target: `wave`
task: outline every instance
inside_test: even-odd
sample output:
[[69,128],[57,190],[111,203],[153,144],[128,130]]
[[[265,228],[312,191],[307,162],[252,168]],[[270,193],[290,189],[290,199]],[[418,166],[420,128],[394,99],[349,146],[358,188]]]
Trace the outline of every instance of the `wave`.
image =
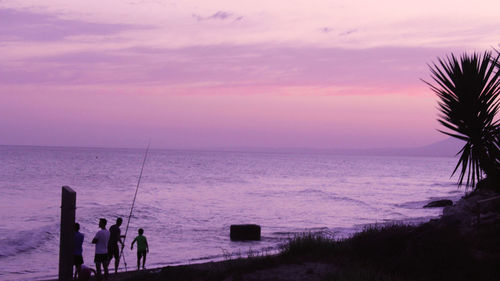
[[306,194],[310,195],[310,194],[336,201],[341,201],[353,203],[360,205],[366,206],[371,208],[375,208],[368,203],[364,201],[347,196],[342,196],[338,194],[333,192],[316,189],[314,189],[308,188],[310,189],[306,189],[295,192],[301,195]]
[[[208,261],[227,260],[237,258],[254,256],[268,254],[274,254],[280,249],[280,245],[274,245],[272,246],[256,247],[254,248],[250,247],[246,250],[237,249],[232,249],[228,250],[221,247],[221,254],[208,255],[196,258],[189,259],[190,262],[204,262]],[[285,241],[282,238],[281,241]]]
[[456,183],[452,182],[437,182],[432,184],[429,186],[444,187],[449,187],[456,186]]
[[306,188],[308,189],[304,189],[297,192],[300,194],[320,194],[320,195],[324,194],[328,194],[330,193],[319,189],[310,188]]
[[13,233],[9,235],[4,235],[5,238],[0,239],[0,259],[3,258],[20,254],[21,253],[29,252],[36,249],[42,245],[46,242],[54,238],[55,230],[56,225],[46,225],[36,229],[19,231]]
[[412,201],[404,202],[399,204],[395,204],[395,206],[399,208],[410,209],[421,209],[427,204],[433,200],[428,199],[426,200]]

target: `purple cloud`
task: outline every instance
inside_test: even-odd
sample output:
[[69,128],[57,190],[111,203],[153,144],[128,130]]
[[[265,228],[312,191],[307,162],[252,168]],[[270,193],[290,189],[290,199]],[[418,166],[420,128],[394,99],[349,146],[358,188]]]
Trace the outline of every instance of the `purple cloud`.
[[125,30],[136,29],[144,29],[144,26],[137,26],[122,24],[111,24],[95,23],[73,20],[62,19],[55,15],[44,14],[27,11],[0,8],[0,17],[1,21],[0,28],[0,41],[55,41],[64,39],[65,37],[79,35],[106,35],[118,33]]
[[149,83],[170,85],[183,84],[209,83],[230,87],[263,86],[282,86],[389,87],[398,87],[404,85],[421,85],[419,78],[426,78],[428,70],[425,64],[448,52],[440,49],[433,49],[402,47],[385,47],[366,49],[350,49],[307,47],[299,48],[295,47],[250,45],[239,46],[229,45],[199,46],[175,49],[150,48],[138,47],[116,51],[84,52],[32,59],[16,69],[11,68],[7,72],[0,64],[0,83],[9,84],[120,84]]
[[232,14],[234,13],[223,11],[217,11],[217,12],[210,16],[203,16],[196,14],[191,15],[198,21],[215,20],[227,20],[232,19],[235,21],[239,21],[243,19],[243,16],[239,16]]
[[346,36],[354,33],[358,31],[357,29],[350,29],[352,30],[348,30],[343,32],[338,35],[340,36]]
[[324,33],[329,33],[333,31],[333,28],[328,27],[324,27],[319,30]]
[[224,20],[229,18],[232,17],[232,13],[225,12],[223,11],[219,11],[217,12],[208,18],[209,19],[219,19]]

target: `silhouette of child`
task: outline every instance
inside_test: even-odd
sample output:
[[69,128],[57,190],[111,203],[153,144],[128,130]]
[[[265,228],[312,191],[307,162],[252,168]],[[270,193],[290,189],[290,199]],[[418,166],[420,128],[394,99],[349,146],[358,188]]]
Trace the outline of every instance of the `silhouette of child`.
[[143,271],[145,269],[146,255],[149,251],[149,249],[146,237],[143,235],[144,231],[141,227],[138,231],[139,235],[134,239],[131,245],[131,250],[133,250],[134,243],[137,242],[137,268],[139,271],[140,267],[140,263],[141,257],[143,258],[142,263],[142,267]]

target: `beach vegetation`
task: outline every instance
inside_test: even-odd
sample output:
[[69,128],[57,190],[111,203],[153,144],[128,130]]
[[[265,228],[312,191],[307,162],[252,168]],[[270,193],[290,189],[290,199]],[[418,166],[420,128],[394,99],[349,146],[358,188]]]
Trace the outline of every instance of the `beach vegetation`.
[[324,276],[323,280],[473,280],[494,280],[500,276],[500,272],[494,264],[499,261],[496,254],[500,248],[497,239],[492,237],[500,233],[500,226],[482,230],[478,233],[466,234],[460,232],[458,225],[450,225],[437,222],[430,222],[418,226],[398,223],[383,225],[370,225],[351,237],[343,239],[333,239],[329,237],[323,237],[319,234],[304,234],[291,239],[288,244],[282,247],[281,257],[286,257],[286,261],[303,262],[309,260],[334,264],[333,269]]
[[464,145],[458,153],[459,160],[452,174],[459,172],[458,186],[461,186],[466,178],[466,188],[476,189],[476,183],[485,176],[491,178],[498,178],[500,174],[500,124],[496,115],[499,109],[500,79],[500,73],[498,69],[500,53],[495,56],[489,51],[482,53],[464,54],[458,57],[453,54],[443,59],[439,58],[437,63],[429,65],[433,82],[426,82],[437,95],[439,99],[438,105],[440,113],[437,121],[447,129],[438,131],[450,136],[464,141]]
[[298,234],[288,240],[280,246],[280,256],[287,258],[290,257],[301,257],[305,258],[314,257],[318,257],[325,258],[332,255],[336,252],[336,249],[340,244],[332,237],[327,236],[322,233],[307,232]]
[[476,280],[481,281],[500,280],[500,259],[498,253],[500,249],[500,227],[498,223],[483,224],[477,231],[462,231],[462,225],[440,220],[435,220],[419,225],[412,225],[396,223],[381,225],[371,225],[350,237],[338,239],[323,233],[305,233],[294,236],[281,246],[280,251],[273,255],[253,255],[249,258],[235,258],[218,262],[195,265],[165,267],[155,273],[142,272],[123,279],[131,281],[144,280],[188,280],[192,281],[205,280],[272,280],[375,281],[419,281],[424,280],[457,281]]

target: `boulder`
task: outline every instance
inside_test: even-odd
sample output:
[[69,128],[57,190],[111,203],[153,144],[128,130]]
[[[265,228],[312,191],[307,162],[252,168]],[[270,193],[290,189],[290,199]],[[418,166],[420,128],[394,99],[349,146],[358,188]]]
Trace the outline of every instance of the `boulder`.
[[438,200],[430,202],[423,207],[426,208],[430,208],[441,207],[452,206],[453,204],[452,200],[444,199],[442,200]]
[[496,220],[496,218],[488,213],[493,212],[500,214],[500,205],[498,209],[493,206],[497,200],[489,201],[480,204],[477,202],[493,198],[499,194],[489,189],[483,189],[481,190],[476,190],[465,195],[452,206],[448,206],[443,209],[443,213],[440,222],[446,225],[459,225],[459,231],[463,234],[472,234],[476,235],[477,231],[478,223],[484,223],[488,224]]
[[242,224],[240,225],[231,225],[230,228],[230,239],[234,241],[246,241],[250,240],[253,241],[257,241],[261,239],[261,228],[259,225],[253,224]]

